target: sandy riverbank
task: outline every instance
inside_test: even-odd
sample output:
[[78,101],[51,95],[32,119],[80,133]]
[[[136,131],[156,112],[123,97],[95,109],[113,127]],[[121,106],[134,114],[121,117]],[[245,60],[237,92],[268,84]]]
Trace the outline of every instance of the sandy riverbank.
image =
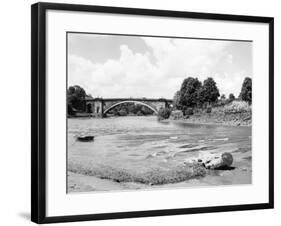
[[210,186],[227,185],[236,185],[251,184],[251,174],[250,169],[246,168],[234,170],[220,171],[221,172],[215,171],[211,172],[206,176],[202,178],[196,179],[192,179],[178,183],[167,184],[161,185],[149,185],[138,183],[119,183],[111,180],[103,179],[93,176],[88,176],[80,174],[69,172],[68,175],[68,193],[79,192],[99,192],[116,191],[120,191],[144,189],[163,189],[174,188],[199,187]]
[[138,183],[119,183],[111,180],[105,179],[101,179],[97,177],[93,176],[89,176],[81,174],[76,173],[68,172],[68,192],[82,192],[99,191],[103,191],[122,190],[139,189],[147,187],[148,186]]
[[[179,121],[178,123],[159,123],[153,118],[142,118],[129,117],[125,118],[102,119],[92,120],[70,120],[70,128],[73,128],[73,132],[69,134],[68,165],[68,192],[93,192],[124,191],[142,189],[165,189],[170,187],[177,188],[198,186],[196,187],[209,186],[226,185],[251,184],[252,167],[251,136],[251,128],[247,127],[209,126],[185,125]],[[186,163],[190,163],[189,158],[196,158],[201,154],[210,154],[223,153],[228,152],[232,154],[234,160],[232,169],[224,170],[194,170],[197,168],[187,167]],[[97,136],[94,142],[75,142],[75,125],[83,123],[85,127],[100,128],[98,132],[102,131],[101,136]],[[118,129],[115,134],[112,134],[112,126],[114,122],[117,126],[113,127]],[[185,119],[184,123],[189,123]],[[108,127],[108,133],[105,132]]]
[[68,172],[68,193],[79,192],[99,192],[116,191],[120,191],[144,189],[164,189],[173,188],[200,187],[208,186],[229,185],[237,185],[250,184],[252,183],[252,179],[251,160],[246,153],[241,152],[233,153],[234,159],[236,159],[233,164],[233,170],[208,170],[206,176],[192,179],[176,183],[171,183],[159,185],[152,185],[140,183],[132,182],[117,182],[112,180],[106,179],[102,179],[95,176],[90,176],[78,173]]

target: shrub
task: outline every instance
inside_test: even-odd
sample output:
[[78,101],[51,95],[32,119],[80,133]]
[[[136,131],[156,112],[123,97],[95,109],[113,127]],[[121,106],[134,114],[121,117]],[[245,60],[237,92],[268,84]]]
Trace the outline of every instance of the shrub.
[[183,119],[183,112],[179,110],[175,110],[171,112],[170,118],[175,120],[179,119]]
[[207,107],[206,112],[207,113],[211,113],[212,111],[212,107]]
[[193,109],[194,108],[187,108],[185,111],[185,115],[189,116],[194,114]]
[[220,98],[221,100],[225,100],[226,98],[225,94],[222,94]]
[[193,114],[196,115],[201,115],[202,113],[203,106],[202,108],[197,107],[193,109]]
[[174,96],[173,101],[173,108],[176,109],[181,109],[182,105],[181,107],[180,102],[181,92],[179,91],[177,91]]
[[213,107],[221,107],[225,105],[226,103],[226,101],[224,100],[218,100],[217,102],[213,104]]
[[127,116],[127,114],[126,110],[122,109],[119,111],[118,110],[118,115],[121,116]]
[[243,101],[234,101],[230,104],[225,106],[223,110],[225,114],[238,113],[248,112],[251,111],[251,107],[247,102]]
[[68,115],[71,116],[75,115],[75,112],[72,106],[70,105],[72,104],[68,104],[67,107]]
[[235,100],[235,98],[234,94],[230,93],[229,96],[228,100],[230,101],[228,102],[231,102]]
[[252,79],[248,77],[246,77],[243,82],[241,90],[239,97],[242,99],[240,100],[246,101],[251,104],[252,100]]
[[168,108],[161,108],[158,113],[158,118],[159,120],[168,119],[171,113],[171,110]]

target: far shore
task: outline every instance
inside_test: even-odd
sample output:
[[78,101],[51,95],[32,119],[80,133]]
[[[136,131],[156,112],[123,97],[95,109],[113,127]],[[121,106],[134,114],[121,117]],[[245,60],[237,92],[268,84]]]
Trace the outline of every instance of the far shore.
[[242,125],[237,122],[230,121],[218,122],[204,122],[194,119],[174,119],[168,118],[170,119],[160,120],[163,122],[177,122],[189,124],[206,125],[223,126],[238,127],[236,126],[243,127],[250,127],[253,125],[249,124],[242,124]]
[[[208,122],[206,119],[202,119],[201,117],[191,118],[193,117],[186,119],[183,118],[179,119],[172,119],[172,118],[160,120],[162,122],[177,122],[189,124],[208,125],[221,126],[225,126],[238,127],[236,126],[243,127],[251,127],[252,125],[248,123],[249,124],[243,124],[243,121],[219,121],[221,122],[216,121],[212,121],[211,118]],[[109,116],[105,118],[109,118],[128,117],[148,117],[153,116],[158,117],[155,115],[146,115],[141,116],[133,115],[129,115],[125,116]],[[67,117],[70,119],[72,118],[79,119],[92,118],[96,118],[92,116],[84,117],[86,116],[77,116],[75,117]]]

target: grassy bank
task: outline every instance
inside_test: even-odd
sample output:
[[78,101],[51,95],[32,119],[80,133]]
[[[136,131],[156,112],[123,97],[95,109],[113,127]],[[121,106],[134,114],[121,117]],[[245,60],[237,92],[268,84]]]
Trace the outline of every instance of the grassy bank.
[[178,111],[173,114],[173,112],[168,120],[180,120],[188,123],[209,124],[217,124],[235,126],[252,126],[252,107],[248,103],[241,101],[234,101],[231,103],[226,105],[220,106],[204,109],[193,109],[191,114],[185,116]]
[[81,174],[88,176],[94,176],[101,179],[106,179],[114,181],[119,183],[124,182],[132,182],[151,185],[159,185],[164,184],[175,183],[185,181],[194,178],[198,178],[206,175],[206,171],[204,167],[194,163],[190,164],[185,164],[172,168],[159,168],[151,169],[145,172],[138,172],[130,170],[119,168],[113,168],[109,166],[100,165],[98,166],[94,166],[90,164],[82,164],[71,162],[69,162],[68,169],[71,172]]

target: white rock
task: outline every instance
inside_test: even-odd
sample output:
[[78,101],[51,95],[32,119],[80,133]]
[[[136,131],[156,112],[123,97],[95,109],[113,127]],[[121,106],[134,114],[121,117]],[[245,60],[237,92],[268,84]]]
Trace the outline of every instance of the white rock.
[[222,154],[221,154],[199,153],[199,154],[198,158],[190,158],[185,160],[186,163],[194,163],[196,162],[203,165],[205,168],[210,169],[216,169],[220,167],[229,167],[232,165],[233,161],[233,157],[231,153],[226,152]]
[[213,156],[209,159],[207,161],[203,162],[206,168],[209,169],[215,169],[221,167],[230,167],[233,162],[233,157],[230,153],[226,152],[220,155],[217,155]]

